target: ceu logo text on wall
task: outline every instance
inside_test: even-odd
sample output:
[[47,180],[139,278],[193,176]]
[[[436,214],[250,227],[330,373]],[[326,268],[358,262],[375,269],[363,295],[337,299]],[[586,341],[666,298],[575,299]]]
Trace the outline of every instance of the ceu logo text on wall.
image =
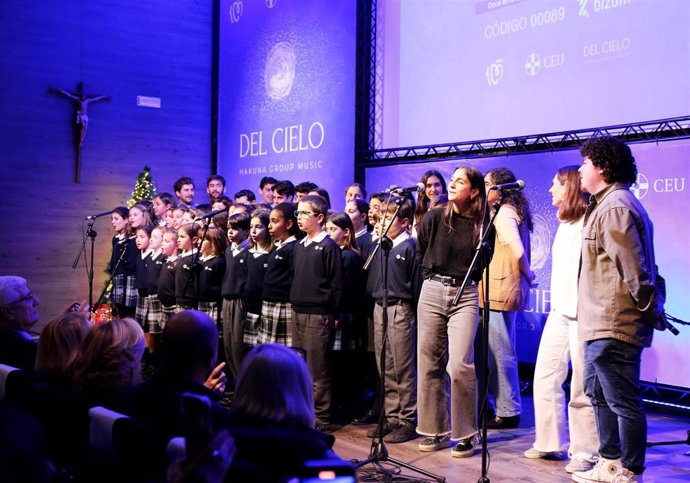
[[[222,0],[219,31],[218,134],[218,171],[228,180],[228,193],[247,188],[257,191],[261,177],[267,176],[299,182],[309,180],[337,194],[354,179],[354,121],[356,50],[356,4],[354,0],[334,3],[311,2],[306,0],[286,0],[267,2],[246,2]],[[336,207],[340,197],[334,196]]]

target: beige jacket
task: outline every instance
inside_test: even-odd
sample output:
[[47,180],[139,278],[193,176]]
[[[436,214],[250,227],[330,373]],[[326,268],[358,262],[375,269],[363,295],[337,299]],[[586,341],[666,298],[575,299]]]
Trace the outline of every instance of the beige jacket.
[[[509,244],[513,237],[519,237],[529,260],[530,257],[530,244],[529,231],[526,225],[522,223],[517,212],[513,206],[505,204],[500,208],[495,221],[496,231],[496,237],[493,256],[489,268],[489,295],[490,309],[498,311],[515,311],[529,309],[530,286],[528,281],[520,271],[518,261],[515,257]],[[480,304],[483,308],[483,295],[484,281],[480,285],[479,298]]]
[[656,268],[653,244],[653,226],[644,208],[624,184],[614,183],[591,197],[585,216],[580,274],[578,289],[578,304],[579,338],[584,341],[613,338],[637,345],[647,347],[651,345],[654,326],[663,313],[663,298],[656,288]]

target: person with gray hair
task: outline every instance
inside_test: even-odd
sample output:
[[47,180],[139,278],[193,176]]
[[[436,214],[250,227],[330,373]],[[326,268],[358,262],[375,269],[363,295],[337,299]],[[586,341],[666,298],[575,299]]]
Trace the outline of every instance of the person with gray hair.
[[30,291],[26,279],[16,276],[0,276],[0,363],[27,370],[33,370],[35,363],[37,348],[37,343],[29,333],[40,317],[37,308],[40,302],[38,298]]

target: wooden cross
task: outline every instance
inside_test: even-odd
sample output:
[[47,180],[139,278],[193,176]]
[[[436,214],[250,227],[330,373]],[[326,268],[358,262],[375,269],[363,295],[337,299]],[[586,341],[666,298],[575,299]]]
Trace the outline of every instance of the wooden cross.
[[49,88],[49,92],[64,96],[74,101],[75,113],[75,126],[76,130],[75,145],[76,152],[75,173],[75,182],[79,184],[80,180],[81,148],[83,147],[88,127],[88,107],[89,103],[96,102],[103,100],[110,100],[112,97],[103,95],[97,96],[86,96],[84,93],[84,83],[79,81],[76,93],[71,93],[61,89],[55,88]]

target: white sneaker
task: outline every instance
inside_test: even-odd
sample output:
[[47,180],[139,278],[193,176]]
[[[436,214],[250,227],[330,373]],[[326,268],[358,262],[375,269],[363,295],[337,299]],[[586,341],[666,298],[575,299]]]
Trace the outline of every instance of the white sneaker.
[[531,459],[561,460],[565,459],[565,451],[559,451],[547,452],[539,451],[533,447],[523,452],[524,457]]
[[565,467],[565,471],[571,474],[575,472],[585,472],[591,470],[594,466],[594,462],[589,461],[581,458],[574,457]]
[[596,465],[591,470],[587,471],[574,472],[572,476],[573,480],[579,483],[592,483],[596,482],[613,483],[618,474],[622,472],[621,459],[611,460],[600,457]]
[[641,474],[638,475],[633,473],[629,470],[625,468],[622,468],[622,471],[614,478],[613,483],[643,483],[643,475]]

